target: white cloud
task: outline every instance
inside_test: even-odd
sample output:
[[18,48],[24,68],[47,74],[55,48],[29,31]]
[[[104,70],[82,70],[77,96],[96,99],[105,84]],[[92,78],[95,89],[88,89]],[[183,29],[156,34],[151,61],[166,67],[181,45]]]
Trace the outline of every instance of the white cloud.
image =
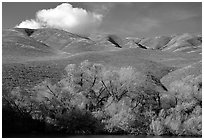
[[35,20],[31,19],[32,20],[26,20],[20,23],[17,27],[20,28],[28,28],[37,29],[41,27],[41,25],[37,22]]
[[102,21],[103,15],[94,13],[95,12],[90,12],[84,9],[80,8],[76,8],[72,7],[72,5],[68,3],[64,3],[62,4],[57,6],[56,8],[52,9],[45,9],[41,10],[36,13],[36,18],[34,21],[33,19],[24,21],[18,25],[17,26],[17,27],[24,28],[41,28],[48,27],[66,30],[67,31],[75,33],[89,33],[93,31],[99,26]]

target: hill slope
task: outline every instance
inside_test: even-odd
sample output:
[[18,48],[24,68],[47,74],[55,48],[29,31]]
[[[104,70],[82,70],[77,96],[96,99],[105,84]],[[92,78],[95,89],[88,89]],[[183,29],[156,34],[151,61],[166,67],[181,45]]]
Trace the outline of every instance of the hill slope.
[[[162,78],[163,83],[167,86],[172,77],[178,77],[183,74],[181,68],[192,65],[192,71],[200,73],[202,55],[199,53],[202,49],[201,45],[202,39],[201,37],[194,35],[187,34],[172,36],[164,36],[152,38],[143,38],[143,39],[127,37],[128,38],[122,38],[116,35],[104,34],[93,35],[86,37],[55,29],[39,29],[37,30],[18,28],[13,29],[3,30],[2,43],[3,60],[2,62],[3,90],[7,91],[17,86],[30,86],[44,80],[44,79],[49,78],[54,82],[60,80],[64,73],[64,69],[68,64],[73,63],[78,64],[85,60],[97,63],[101,63],[108,67],[117,67],[132,66],[145,75],[149,75],[154,77],[158,80]],[[184,73],[191,74],[191,72],[185,72]],[[192,49],[196,50],[192,53]]]
[[183,67],[174,71],[169,73],[161,79],[161,81],[168,89],[168,87],[173,81],[180,80],[190,75],[194,76],[194,77],[198,76],[202,74],[202,61],[201,61],[194,63],[185,67]]

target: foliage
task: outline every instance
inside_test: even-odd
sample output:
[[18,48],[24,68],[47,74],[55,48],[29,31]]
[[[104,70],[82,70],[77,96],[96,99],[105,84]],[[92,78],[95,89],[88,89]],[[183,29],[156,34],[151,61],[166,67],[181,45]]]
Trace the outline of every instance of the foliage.
[[[100,64],[95,64],[91,63],[86,60],[79,65],[74,64],[70,64],[65,68],[67,75],[57,83],[53,85],[48,79],[41,83],[31,88],[21,88],[17,87],[9,94],[3,96],[6,101],[13,107],[17,109],[19,113],[29,116],[34,120],[39,120],[53,127],[53,130],[62,132],[68,134],[89,134],[112,133],[143,135],[163,135],[167,134],[182,135],[186,134],[201,135],[201,117],[200,94],[196,92],[196,85],[191,84],[195,82],[186,82],[180,81],[176,83],[172,83],[171,96],[176,98],[177,103],[174,107],[162,109],[162,100],[168,99],[170,96],[165,97],[155,90],[156,88],[152,89],[148,86],[147,77],[140,73],[133,67],[111,68],[107,68]],[[194,127],[188,128],[191,124]],[[198,77],[196,81],[200,81]],[[188,92],[188,95],[183,93]]]
[[152,120],[151,127],[152,125],[152,130],[155,135],[163,135],[168,134],[175,135],[179,135],[202,136],[202,100],[201,96],[202,96],[201,90],[202,86],[201,79],[201,75],[196,77],[195,77],[191,75],[186,77],[179,81],[175,81],[170,85],[171,89],[170,90],[171,94],[175,97],[177,101],[177,105],[176,106],[169,109],[164,110],[164,109],[160,111],[160,114],[163,114]]

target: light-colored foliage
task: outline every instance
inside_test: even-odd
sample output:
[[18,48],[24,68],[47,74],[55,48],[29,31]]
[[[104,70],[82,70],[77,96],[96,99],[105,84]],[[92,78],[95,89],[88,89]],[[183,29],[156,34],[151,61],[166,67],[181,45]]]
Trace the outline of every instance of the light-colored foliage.
[[[157,135],[165,135],[169,134],[178,135],[201,135],[202,131],[202,116],[202,100],[200,100],[202,84],[200,81],[201,77],[194,77],[190,76],[179,81],[176,81],[171,84],[170,95],[162,95],[157,91],[144,87],[149,82],[145,83],[146,78],[133,67],[111,68],[107,68],[100,64],[94,64],[88,61],[85,61],[78,65],[70,64],[65,68],[67,75],[54,86],[48,79],[32,88],[26,88],[22,89],[17,87],[5,98],[11,101],[9,102],[14,106],[22,113],[29,114],[34,119],[40,120],[68,133],[83,134],[98,133],[99,131],[103,131],[111,133],[125,133],[139,135],[146,135],[150,134]],[[165,101],[172,105],[168,106],[160,103]]]
[[[202,134],[202,100],[201,91],[202,85],[201,80],[201,76],[197,76],[197,77],[191,75],[186,77],[179,81],[174,81],[170,86],[170,90],[171,96],[175,96],[174,97],[177,101],[177,105],[174,107],[170,108],[166,108],[165,115],[161,116],[158,116],[152,123],[152,130],[155,135],[163,135],[166,133],[169,133],[172,135],[184,135],[197,136],[201,136]],[[161,126],[164,126],[162,132],[165,132],[165,133],[160,133],[161,131],[158,131],[158,128],[161,128]]]

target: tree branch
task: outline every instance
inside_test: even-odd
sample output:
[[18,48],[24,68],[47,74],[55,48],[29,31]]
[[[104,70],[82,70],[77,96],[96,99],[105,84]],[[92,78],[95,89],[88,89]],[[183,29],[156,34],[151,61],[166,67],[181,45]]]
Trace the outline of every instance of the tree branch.
[[101,81],[103,85],[109,93],[109,95],[112,95],[110,91],[108,89],[103,80]]

